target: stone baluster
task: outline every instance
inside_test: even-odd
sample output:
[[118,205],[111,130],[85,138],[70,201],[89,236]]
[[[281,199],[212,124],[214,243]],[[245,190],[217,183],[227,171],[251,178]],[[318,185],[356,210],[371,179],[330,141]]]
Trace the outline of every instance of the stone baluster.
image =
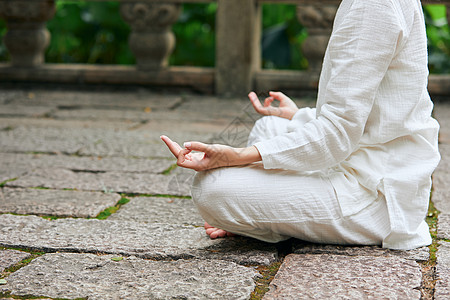
[[46,22],[54,16],[55,10],[55,0],[17,0],[11,1],[0,0],[0,17],[6,20],[8,30],[3,39],[6,47],[10,53],[13,66],[22,67],[35,67],[44,63],[44,57],[45,51],[49,44],[50,40],[50,34],[46,27]]
[[309,63],[309,70],[316,72],[320,71],[325,53],[332,30],[334,19],[338,8],[338,4],[328,3],[316,3],[319,1],[304,1],[308,3],[297,5],[297,15],[301,24],[306,27],[309,36],[304,42],[302,46],[302,50]]
[[135,1],[137,2],[125,2],[121,4],[121,14],[123,19],[130,24],[132,31],[129,40],[129,46],[136,58],[138,70],[156,70],[167,66],[169,57],[175,46],[175,37],[171,29],[172,25],[177,21],[181,11],[181,4],[149,3]]

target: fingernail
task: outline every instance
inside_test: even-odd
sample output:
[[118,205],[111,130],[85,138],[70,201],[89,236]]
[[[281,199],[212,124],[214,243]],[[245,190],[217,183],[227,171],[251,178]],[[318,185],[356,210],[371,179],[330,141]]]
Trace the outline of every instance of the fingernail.
[[190,148],[191,146],[191,142],[185,142],[184,145],[185,148]]

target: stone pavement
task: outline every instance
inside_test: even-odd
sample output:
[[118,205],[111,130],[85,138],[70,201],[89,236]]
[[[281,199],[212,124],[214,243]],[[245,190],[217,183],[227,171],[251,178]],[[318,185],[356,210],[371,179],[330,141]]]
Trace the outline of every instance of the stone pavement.
[[[158,137],[165,134],[180,142],[196,140],[242,146],[257,116],[248,105],[246,99],[221,99],[199,95],[155,93],[143,88],[132,90],[76,90],[24,88],[13,87],[0,89],[0,299],[262,299],[364,299],[369,298],[408,299],[449,299],[450,293],[450,184],[450,103],[437,103],[435,113],[442,126],[441,139],[442,161],[434,176],[433,202],[428,219],[435,241],[432,246],[412,251],[392,251],[375,247],[346,247],[310,244],[292,240],[275,245],[241,237],[211,240],[204,233],[201,219],[191,201],[189,187],[194,173],[176,167],[175,162]],[[305,98],[298,101],[299,105],[314,105],[314,101]]]

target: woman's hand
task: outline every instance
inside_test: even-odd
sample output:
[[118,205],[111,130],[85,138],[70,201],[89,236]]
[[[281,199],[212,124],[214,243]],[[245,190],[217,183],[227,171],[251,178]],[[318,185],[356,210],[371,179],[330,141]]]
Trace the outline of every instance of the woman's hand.
[[[227,167],[247,164],[262,160],[258,150],[254,146],[246,148],[235,148],[223,145],[216,144],[212,145],[205,144],[198,142],[189,142],[184,144],[185,148],[184,150],[178,143],[174,142],[166,136],[161,136],[161,138],[175,157],[177,158],[177,165],[181,167],[192,169],[198,171],[202,171],[222,167]],[[195,153],[191,151],[200,151]]]
[[[266,98],[264,102],[264,107],[261,103],[257,95],[252,91],[248,96],[254,108],[259,114],[267,116],[272,115],[291,120],[295,114],[299,109],[295,103],[287,96],[280,92],[269,92],[270,97]],[[271,103],[275,100],[280,102],[279,106],[277,107],[272,106]]]

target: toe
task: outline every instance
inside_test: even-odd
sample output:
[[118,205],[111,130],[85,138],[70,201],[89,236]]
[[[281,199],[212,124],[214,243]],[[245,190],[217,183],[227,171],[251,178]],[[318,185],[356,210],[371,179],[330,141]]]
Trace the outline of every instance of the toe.
[[214,233],[211,234],[211,237],[215,238],[219,238],[217,237],[221,238],[225,237],[227,234],[227,232],[221,229],[217,229]]
[[215,231],[218,229],[217,228],[208,228],[207,230],[206,228],[206,232],[209,236],[210,235]]
[[210,225],[206,222],[205,221],[204,226],[205,229],[214,228],[214,227]]

